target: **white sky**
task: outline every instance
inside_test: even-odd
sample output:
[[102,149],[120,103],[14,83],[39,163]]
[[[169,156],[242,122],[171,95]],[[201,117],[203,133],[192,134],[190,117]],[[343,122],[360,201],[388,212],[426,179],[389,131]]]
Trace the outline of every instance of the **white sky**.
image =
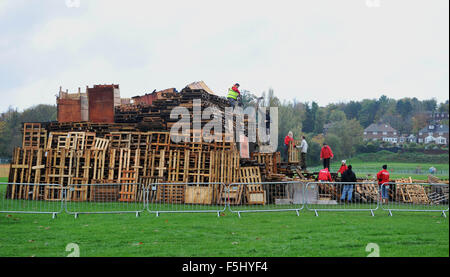
[[258,95],[272,87],[279,99],[315,102],[322,106],[328,103],[378,97],[384,94],[391,98],[414,97],[421,99],[435,98],[440,102],[448,100],[449,82],[449,0],[310,0],[306,1],[226,0],[183,0],[179,1],[121,0],[79,0],[79,7],[68,7],[65,0],[0,0],[0,112],[11,106],[21,109],[40,103],[54,104],[60,86],[74,93],[80,86],[84,92],[86,85],[120,83],[122,98],[171,87],[181,89],[190,82],[204,80],[216,94],[224,95],[231,84],[239,82],[241,87]]

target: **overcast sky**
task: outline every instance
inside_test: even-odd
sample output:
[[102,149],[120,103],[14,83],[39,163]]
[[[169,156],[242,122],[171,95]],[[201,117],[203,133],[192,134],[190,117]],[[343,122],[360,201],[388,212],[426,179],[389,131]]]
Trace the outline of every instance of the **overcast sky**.
[[449,0],[312,0],[274,1],[194,0],[166,1],[64,0],[0,0],[0,113],[11,106],[21,109],[40,103],[54,104],[60,86],[74,93],[80,86],[84,92],[86,85],[120,83],[121,97],[129,97],[171,87],[181,89],[190,82],[204,80],[215,93],[225,96],[229,86],[238,81],[242,88],[259,95],[271,87],[280,99],[315,102],[322,106],[328,103],[380,97],[383,93],[391,98],[414,97],[421,99],[435,98],[440,102],[448,100],[449,84]]

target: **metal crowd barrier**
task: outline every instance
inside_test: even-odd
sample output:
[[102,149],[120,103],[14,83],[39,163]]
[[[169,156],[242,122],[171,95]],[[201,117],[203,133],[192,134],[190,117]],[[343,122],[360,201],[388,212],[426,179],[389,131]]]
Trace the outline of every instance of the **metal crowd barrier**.
[[137,218],[145,209],[145,191],[141,184],[131,183],[110,183],[108,184],[71,184],[66,187],[65,198],[65,209],[66,213],[74,215],[76,219],[79,214],[104,214],[127,213],[135,213]]
[[427,183],[385,183],[380,187],[381,205],[382,210],[388,211],[389,215],[392,216],[392,211],[405,212],[441,212],[442,216],[446,217],[446,214],[449,210],[449,184]]
[[214,182],[212,183],[152,183],[145,188],[146,194],[146,202],[147,212],[154,213],[158,216],[162,213],[217,213],[217,216],[226,209],[226,185],[219,182]]
[[449,208],[449,184],[419,183],[386,183],[380,186],[374,182],[346,183],[328,182],[310,182],[292,181],[285,182],[235,183],[227,185],[220,183],[154,183],[147,185],[133,183],[115,184],[75,184],[64,187],[58,184],[0,183],[0,213],[52,214],[53,218],[64,211],[77,217],[81,214],[135,213],[137,217],[146,210],[157,215],[164,213],[217,213],[218,216],[228,208],[230,212],[239,214],[249,212],[270,212],[295,211],[297,215],[305,208],[318,216],[319,211],[369,211],[373,217],[375,212],[380,207],[391,216],[393,211],[406,212],[440,212],[445,218]]
[[272,182],[250,183],[233,183],[227,186],[227,201],[229,209],[232,213],[237,213],[240,218],[241,213],[256,212],[272,212],[295,211],[298,217],[300,212],[304,207],[304,197],[305,185],[306,183],[298,181],[291,181],[287,182]]
[[42,184],[20,183],[0,183],[0,213],[14,213],[37,214],[52,214],[53,219],[54,218],[63,211],[64,191],[63,187],[58,184]]
[[370,212],[373,217],[374,215],[374,211],[379,208],[378,200],[379,196],[377,183],[371,182],[341,183],[339,182],[309,182],[306,186],[304,196],[305,194],[306,210],[313,211],[317,217],[319,211],[339,211],[343,212],[356,211],[365,211]]

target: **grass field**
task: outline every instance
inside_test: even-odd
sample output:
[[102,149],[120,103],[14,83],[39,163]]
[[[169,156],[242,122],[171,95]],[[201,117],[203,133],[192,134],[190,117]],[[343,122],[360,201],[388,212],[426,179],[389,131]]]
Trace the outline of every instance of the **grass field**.
[[320,212],[319,217],[314,216],[314,212],[302,211],[297,218],[295,212],[269,213],[244,213],[241,218],[227,210],[222,216],[218,217],[214,214],[162,214],[158,217],[144,211],[138,219],[132,214],[81,214],[77,219],[67,214],[61,214],[55,219],[51,219],[51,215],[15,214],[0,213],[0,257],[67,257],[66,246],[70,243],[75,243],[79,245],[81,257],[95,256],[118,257],[143,256],[192,256],[233,257],[237,256],[254,257],[272,257],[276,256],[289,257],[367,257],[366,247],[368,243],[375,243],[379,245],[381,257],[449,257],[449,221],[436,212],[419,213],[403,212],[395,212],[393,217],[387,216],[387,212],[380,210],[375,212],[375,217],[371,217],[369,212]]
[[[347,165],[351,164],[355,173],[358,177],[364,177],[368,174],[374,176],[380,171],[383,164],[387,164],[391,179],[400,178],[405,178],[412,177],[412,179],[421,180],[427,180],[428,173],[428,169],[432,166],[436,167],[437,173],[434,175],[439,178],[449,180],[449,164],[437,164],[405,163],[391,162],[387,161],[383,163],[373,162],[352,162],[351,159],[347,159]],[[336,172],[339,170],[341,163],[340,159],[339,161],[333,161],[330,166],[331,168],[331,172]],[[323,166],[316,166],[312,167],[308,167],[308,171],[316,171],[320,170]]]
[[299,217],[292,213],[245,214],[240,218],[228,212],[219,218],[212,214],[164,214],[159,217],[145,213],[139,219],[130,214],[108,215],[82,215],[78,218],[63,214],[53,221],[49,215],[15,215],[0,214],[0,256],[18,257],[43,256],[60,257],[67,256],[66,245],[70,243],[77,243],[80,248],[80,256],[118,256],[122,257],[133,256],[249,256],[330,257],[364,257],[368,254],[365,250],[367,243],[378,243],[381,257],[417,256],[424,257],[449,257],[449,221],[436,213],[398,213],[391,217],[380,211],[373,218],[367,213],[330,213],[322,212],[318,218],[312,212],[302,212]]
[[[393,217],[389,217],[385,211],[380,210],[375,212],[375,217],[371,217],[369,212],[320,212],[319,217],[315,217],[313,212],[302,211],[298,218],[294,212],[270,213],[244,213],[241,218],[227,210],[219,219],[215,214],[162,214],[158,217],[144,211],[138,219],[132,214],[81,214],[77,219],[67,214],[61,214],[55,219],[51,219],[51,215],[15,214],[0,213],[0,256],[7,257],[67,257],[66,246],[70,243],[79,244],[81,256],[121,256],[210,256],[214,257],[255,256],[271,257],[276,256],[301,257],[363,257],[368,254],[365,250],[368,243],[378,243],[381,257],[425,257],[449,257],[449,221],[436,212],[419,213],[395,212]],[[102,209],[104,205],[91,205],[93,209]],[[32,201],[38,203],[43,201]]]

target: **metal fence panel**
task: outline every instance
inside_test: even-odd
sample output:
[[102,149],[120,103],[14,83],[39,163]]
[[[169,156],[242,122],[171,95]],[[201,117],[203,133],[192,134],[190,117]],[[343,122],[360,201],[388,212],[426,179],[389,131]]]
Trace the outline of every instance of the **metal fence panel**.
[[227,199],[229,210],[234,213],[238,213],[239,218],[241,213],[250,212],[270,212],[295,211],[299,216],[299,212],[304,208],[304,193],[306,183],[297,181],[291,181],[289,182],[271,182],[249,183],[235,183],[228,185],[227,192]]
[[441,212],[443,216],[446,216],[445,212],[449,211],[449,184],[418,183],[397,183],[389,182],[391,183],[386,183],[381,186],[381,206],[383,210],[388,211],[390,216],[392,216],[392,211],[407,212]]
[[0,213],[19,213],[42,214],[52,214],[54,219],[63,209],[64,189],[61,185],[55,184],[41,184],[19,183],[0,183]]
[[379,189],[377,184],[373,182],[342,183],[338,182],[311,182],[306,185],[305,194],[304,192],[307,211],[314,211],[317,217],[319,211],[369,211],[373,217],[374,215],[374,211],[378,209],[379,205]]
[[220,213],[225,211],[226,207],[226,186],[222,183],[215,182],[217,183],[152,183],[145,188],[147,208],[148,212],[155,213],[158,217],[160,213],[216,213],[220,217]]
[[112,183],[108,184],[78,184],[68,185],[65,195],[65,210],[68,214],[72,214],[76,217],[80,214],[100,214],[123,213],[135,213],[137,217],[138,215],[145,210],[145,192],[143,185],[134,183]]

